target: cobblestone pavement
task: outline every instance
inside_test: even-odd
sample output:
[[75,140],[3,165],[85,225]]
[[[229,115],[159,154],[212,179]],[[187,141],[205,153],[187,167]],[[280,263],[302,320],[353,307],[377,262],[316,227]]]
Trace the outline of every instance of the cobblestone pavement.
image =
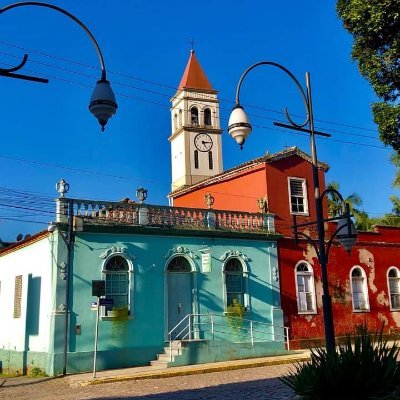
[[62,378],[33,379],[21,378],[8,379],[0,390],[0,400],[48,400],[52,399],[63,400],[70,400],[74,399],[85,400],[171,400],[179,399],[188,400],[208,400],[215,399],[232,400],[236,399],[257,400],[261,399],[270,400],[282,400],[290,399],[294,393],[276,378],[288,371],[292,367],[288,364],[237,370],[175,377],[122,382],[96,385],[82,388],[70,388],[66,379]]

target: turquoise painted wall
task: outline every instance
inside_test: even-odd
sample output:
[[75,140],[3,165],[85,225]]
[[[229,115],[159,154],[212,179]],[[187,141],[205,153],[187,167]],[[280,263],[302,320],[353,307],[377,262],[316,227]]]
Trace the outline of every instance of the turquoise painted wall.
[[[97,299],[91,296],[91,280],[102,279],[102,267],[104,260],[101,255],[113,248],[124,248],[132,258],[134,269],[133,307],[130,320],[126,322],[125,329],[116,337],[112,335],[112,320],[101,320],[99,324],[99,369],[148,364],[163,348],[167,330],[165,316],[167,306],[165,300],[165,270],[168,254],[186,255],[191,261],[196,271],[192,273],[192,279],[197,291],[197,312],[203,314],[210,313],[223,314],[224,310],[223,264],[221,260],[228,251],[239,252],[247,259],[248,277],[248,291],[250,308],[244,317],[252,320],[283,325],[280,304],[279,283],[274,277],[273,268],[278,268],[276,242],[257,239],[253,240],[238,238],[178,236],[154,234],[133,233],[115,234],[105,233],[79,233],[76,238],[73,256],[71,294],[71,315],[68,366],[68,372],[92,369],[96,312],[91,310],[91,303]],[[210,249],[212,260],[211,272],[202,272],[201,249]],[[81,335],[76,334],[75,330],[76,324],[81,326]],[[182,248],[182,254],[176,253],[178,247]]]

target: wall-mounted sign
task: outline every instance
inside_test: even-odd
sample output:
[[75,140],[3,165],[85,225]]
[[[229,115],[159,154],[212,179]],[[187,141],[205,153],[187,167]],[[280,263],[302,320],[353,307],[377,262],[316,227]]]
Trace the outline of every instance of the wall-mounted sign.
[[201,268],[203,273],[207,273],[211,272],[212,266],[212,261],[211,254],[209,253],[203,253],[201,258],[202,258]]
[[100,297],[105,295],[105,281],[103,280],[92,280],[92,296]]
[[99,301],[100,306],[113,306],[113,299],[107,298],[100,298]]

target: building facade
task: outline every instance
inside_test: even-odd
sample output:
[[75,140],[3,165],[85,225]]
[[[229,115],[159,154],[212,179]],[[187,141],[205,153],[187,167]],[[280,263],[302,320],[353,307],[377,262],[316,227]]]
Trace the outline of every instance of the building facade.
[[[278,245],[282,306],[285,324],[290,330],[291,347],[306,347],[313,344],[323,342],[324,336],[321,272],[316,253],[312,246],[301,240],[297,243],[294,239],[292,226],[295,215],[298,224],[316,221],[311,157],[294,146],[274,154],[268,154],[206,178],[189,186],[174,187],[169,195],[170,203],[176,206],[198,207],[204,204],[204,195],[212,196],[215,208],[238,211],[268,212],[274,215],[275,229],[283,236]],[[390,227],[376,227],[374,232],[360,232],[357,242],[349,256],[335,241],[330,251],[328,266],[328,276],[333,305],[333,314],[336,336],[342,336],[352,332],[363,322],[372,330],[379,330],[382,326],[386,334],[397,334],[400,329],[400,312],[398,302],[400,287],[399,273],[400,265],[400,228]],[[318,168],[321,194],[325,189],[325,175],[329,166],[319,161]],[[327,241],[335,231],[336,223],[328,223],[325,227]],[[307,234],[315,239],[317,234],[315,229],[308,227]],[[324,216],[328,218],[326,201],[323,205]]]
[[[65,366],[68,373],[92,370],[97,309],[97,298],[92,296],[92,281],[105,281],[105,291],[99,311],[97,369],[103,369],[163,363],[167,365],[182,365],[285,353],[285,336],[279,289],[277,253],[277,235],[265,227],[262,214],[231,215],[232,220],[215,210],[177,208],[123,203],[97,202],[59,198],[58,210],[67,210],[66,204],[73,202],[75,230],[70,240],[67,235],[66,217],[63,213],[53,232],[42,232],[0,252],[0,317],[4,328],[0,332],[0,362],[3,370],[24,372],[34,367],[40,368],[50,375],[60,374]],[[179,344],[170,354],[163,347]],[[124,318],[116,318],[120,310],[126,311]],[[67,244],[72,243],[70,253]]]

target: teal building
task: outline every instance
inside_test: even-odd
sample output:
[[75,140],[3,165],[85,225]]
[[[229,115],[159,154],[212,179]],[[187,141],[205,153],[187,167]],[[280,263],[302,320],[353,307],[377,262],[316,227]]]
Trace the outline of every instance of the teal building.
[[[93,370],[96,329],[98,325],[96,370],[155,364],[164,367],[281,354],[287,351],[280,299],[277,247],[279,236],[274,233],[273,214],[239,213],[209,209],[189,209],[133,203],[74,200],[61,197],[57,202],[58,221],[46,231],[0,251],[0,287],[10,287],[9,292],[0,292],[0,315],[10,330],[0,333],[0,362],[3,369],[26,371],[33,367],[41,368],[51,375]],[[7,297],[9,303],[1,301]]]

